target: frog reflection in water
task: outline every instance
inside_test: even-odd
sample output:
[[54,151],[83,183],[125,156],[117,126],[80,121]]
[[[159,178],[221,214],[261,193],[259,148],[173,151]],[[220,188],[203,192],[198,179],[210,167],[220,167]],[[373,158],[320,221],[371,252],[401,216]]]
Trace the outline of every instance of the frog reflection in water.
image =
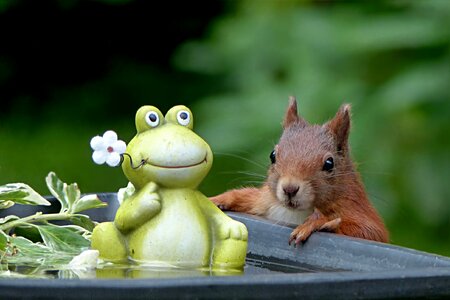
[[209,199],[196,189],[211,168],[213,157],[209,145],[193,131],[193,117],[191,112],[186,106],[175,106],[168,111],[165,117],[155,106],[143,106],[136,112],[136,124],[137,134],[128,145],[122,166],[124,173],[131,183],[125,192],[122,203],[116,214],[114,222],[101,223],[94,230],[92,238],[92,248],[99,250],[101,258],[115,262],[122,262],[128,259],[139,262],[165,264],[184,267],[240,268],[244,265],[247,247],[247,228],[241,223],[233,220],[216,207]]

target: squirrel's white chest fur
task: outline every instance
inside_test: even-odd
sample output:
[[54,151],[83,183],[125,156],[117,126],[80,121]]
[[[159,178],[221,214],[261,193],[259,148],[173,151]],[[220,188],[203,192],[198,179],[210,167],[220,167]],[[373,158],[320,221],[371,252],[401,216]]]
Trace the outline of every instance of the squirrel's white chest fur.
[[280,204],[276,204],[271,206],[268,210],[266,214],[267,218],[272,220],[278,222],[288,223],[297,225],[302,224],[305,220],[312,212],[312,210],[299,210],[289,209]]

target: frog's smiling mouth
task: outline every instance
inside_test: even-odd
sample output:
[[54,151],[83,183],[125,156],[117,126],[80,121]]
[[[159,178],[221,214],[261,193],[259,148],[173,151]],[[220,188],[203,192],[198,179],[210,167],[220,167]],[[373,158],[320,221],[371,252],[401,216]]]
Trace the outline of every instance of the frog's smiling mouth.
[[188,165],[173,165],[175,166],[167,165],[163,165],[151,162],[150,162],[149,158],[145,159],[142,160],[142,164],[143,163],[147,165],[159,168],[170,169],[181,169],[194,167],[200,165],[204,163],[207,163],[207,155],[205,155],[204,159],[196,163],[195,163]]

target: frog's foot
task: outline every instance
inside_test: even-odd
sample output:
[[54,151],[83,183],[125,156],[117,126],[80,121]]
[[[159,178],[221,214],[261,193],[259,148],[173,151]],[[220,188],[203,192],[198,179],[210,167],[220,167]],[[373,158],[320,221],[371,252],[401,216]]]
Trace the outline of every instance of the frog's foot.
[[217,231],[216,241],[215,241],[211,264],[214,269],[239,269],[244,266],[247,249],[248,231],[244,224],[233,220],[230,220],[219,227]]
[[217,235],[218,239],[223,240],[232,239],[246,241],[248,240],[248,233],[247,229],[244,224],[234,220],[225,223],[220,226],[218,230]]
[[127,260],[128,255],[126,247],[126,242],[124,237],[116,227],[113,222],[105,222],[97,225],[94,229],[92,235],[92,239],[91,248],[99,250],[99,257],[105,260],[115,262],[121,262]]

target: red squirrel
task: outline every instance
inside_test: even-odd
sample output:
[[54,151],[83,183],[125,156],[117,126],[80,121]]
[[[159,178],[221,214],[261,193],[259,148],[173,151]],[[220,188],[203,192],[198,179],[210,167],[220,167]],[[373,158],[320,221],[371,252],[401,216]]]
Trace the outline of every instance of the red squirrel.
[[350,150],[348,141],[350,128],[350,104],[345,104],[340,107],[334,118],[322,125],[311,125],[297,114],[297,100],[292,96],[283,121],[283,132],[278,144],[270,154],[271,163],[265,183],[260,188],[246,188],[231,190],[210,199],[222,209],[248,213],[263,216],[273,220],[300,224],[293,230],[288,244],[305,242],[314,231],[325,231],[382,242],[388,242],[388,233],[380,217],[368,198],[359,175],[350,157]]

